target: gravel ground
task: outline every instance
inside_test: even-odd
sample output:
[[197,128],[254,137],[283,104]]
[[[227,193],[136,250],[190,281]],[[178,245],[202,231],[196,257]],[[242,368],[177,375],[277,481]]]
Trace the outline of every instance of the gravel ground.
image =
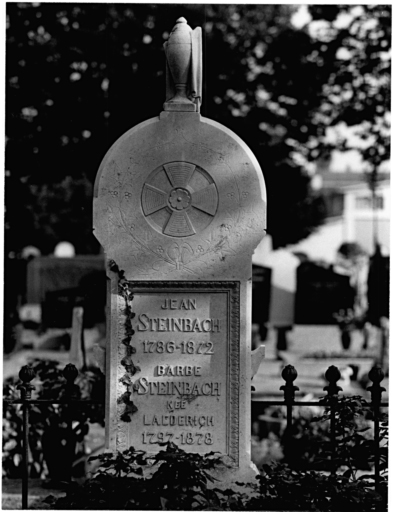
[[[59,497],[65,494],[63,491],[42,488],[42,481],[38,479],[33,479],[29,481],[28,505],[29,509],[37,509],[41,510],[50,509],[50,505],[44,502],[45,498],[50,495],[53,495]],[[22,484],[20,479],[11,480],[3,479],[2,484],[2,510],[18,510],[22,509],[21,486]]]

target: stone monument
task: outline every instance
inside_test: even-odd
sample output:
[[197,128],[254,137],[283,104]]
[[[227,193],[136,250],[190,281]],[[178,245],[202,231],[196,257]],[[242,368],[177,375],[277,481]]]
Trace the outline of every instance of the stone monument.
[[256,158],[240,138],[222,125],[200,115],[202,70],[201,29],[191,30],[184,18],[179,18],[165,45],[167,65],[166,98],[163,112],[126,132],[110,149],[102,162],[96,179],[94,197],[94,233],[105,250],[108,282],[108,319],[106,359],[107,392],[106,413],[106,445],[109,450],[124,450],[131,446],[153,454],[163,449],[158,443],[173,442],[186,451],[202,453],[217,451],[224,455],[230,477],[241,481],[254,473],[250,457],[251,360],[251,256],[264,235],[266,198],[263,176]]

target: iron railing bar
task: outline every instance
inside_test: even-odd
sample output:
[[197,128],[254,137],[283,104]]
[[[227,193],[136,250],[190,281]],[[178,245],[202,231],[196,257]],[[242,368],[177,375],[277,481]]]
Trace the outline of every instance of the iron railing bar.
[[[379,408],[377,402],[374,406],[374,441],[375,461],[374,465],[375,485],[375,489],[377,493],[379,492],[380,478],[380,441],[379,437],[380,435],[379,412]],[[377,510],[380,508],[377,503]]]
[[338,468],[337,467],[338,464],[336,460],[336,420],[335,413],[337,409],[337,396],[332,396],[332,403],[330,409],[330,431],[331,437],[332,455],[332,459],[331,457],[332,462],[331,475],[335,474]]
[[22,509],[27,511],[28,507],[28,493],[29,471],[29,462],[28,458],[29,450],[29,409],[30,405],[28,399],[26,399],[23,405],[23,453],[22,494]]
[[380,412],[380,406],[382,393],[387,390],[380,385],[385,375],[381,367],[377,366],[374,366],[369,373],[369,377],[372,382],[372,385],[366,389],[371,392],[371,398],[373,406],[374,420],[374,450],[375,454],[374,471],[375,481],[376,503],[376,510],[379,511],[382,509],[382,504],[377,499],[380,489]]
[[20,368],[19,377],[23,383],[16,386],[20,391],[23,415],[22,426],[22,444],[23,442],[22,451],[22,510],[28,510],[28,495],[29,473],[29,462],[28,458],[29,452],[29,409],[32,392],[35,388],[31,383],[34,377],[34,372],[27,366]]
[[[330,405],[329,404],[325,404],[318,401],[295,401],[291,404],[294,406],[317,406],[330,407]],[[286,401],[272,400],[251,400],[252,404],[275,405],[277,406],[282,405],[286,405]],[[378,406],[383,407],[389,407],[389,403],[387,402],[383,402]],[[366,406],[367,405],[371,407],[373,405],[372,402],[366,402]]]
[[[47,399],[34,399],[29,401],[30,404],[41,404],[56,405],[67,404],[71,402],[69,399],[61,401],[55,401]],[[318,406],[329,407],[329,404],[324,404],[317,401],[295,401],[291,404],[294,406]],[[274,406],[286,405],[286,401],[272,400],[261,400],[251,400],[251,404],[276,405]],[[104,400],[81,399],[79,400],[72,400],[73,403],[96,404],[104,404]],[[3,399],[3,404],[16,404],[16,405],[24,403],[21,399]],[[389,402],[381,402],[380,407],[389,407]],[[366,402],[366,406],[367,405],[371,407],[373,405],[372,402]]]
[[[89,404],[105,404],[104,400],[93,400],[89,399],[83,400],[85,399],[74,400],[68,399],[62,400],[38,399],[29,400],[29,404],[40,405],[38,404],[47,405],[59,405],[72,403]],[[11,400],[3,399],[3,404],[22,404],[25,402],[20,399]]]

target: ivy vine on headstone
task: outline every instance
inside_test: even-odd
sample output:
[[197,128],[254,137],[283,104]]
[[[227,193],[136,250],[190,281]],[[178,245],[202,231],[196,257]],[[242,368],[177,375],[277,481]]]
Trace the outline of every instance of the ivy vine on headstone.
[[129,283],[124,276],[124,271],[120,270],[117,264],[112,260],[109,261],[109,269],[118,275],[118,279],[119,289],[125,301],[125,306],[124,310],[126,319],[125,322],[125,336],[121,343],[125,345],[126,351],[124,358],[121,360],[121,364],[125,367],[126,373],[120,378],[120,382],[126,387],[126,391],[118,398],[118,403],[125,403],[125,408],[121,416],[121,420],[125,422],[131,422],[131,417],[138,409],[131,399],[132,395],[133,384],[132,377],[138,372],[140,372],[140,367],[134,364],[132,360],[132,355],[136,353],[136,348],[131,345],[132,338],[135,333],[132,324],[132,319],[136,316],[132,309],[132,301],[134,297]]

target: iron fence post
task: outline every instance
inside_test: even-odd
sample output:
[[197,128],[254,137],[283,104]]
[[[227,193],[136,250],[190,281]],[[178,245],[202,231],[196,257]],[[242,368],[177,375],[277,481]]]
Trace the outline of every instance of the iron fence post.
[[331,473],[335,474],[337,469],[336,464],[336,420],[335,415],[336,411],[336,407],[338,400],[338,395],[339,391],[343,391],[341,387],[337,385],[337,381],[341,378],[341,374],[339,370],[336,366],[332,365],[327,370],[325,373],[325,377],[329,384],[323,388],[325,392],[326,390],[328,397],[328,402],[331,408],[330,424],[331,438],[332,455],[331,459],[332,465]]
[[380,425],[379,426],[380,418],[380,408],[382,392],[387,390],[379,384],[383,381],[385,375],[380,366],[374,366],[370,371],[368,375],[373,384],[366,389],[371,392],[371,399],[374,416],[374,443],[375,461],[374,465],[375,483],[375,491],[379,494],[380,474]]
[[19,377],[23,383],[17,386],[20,392],[22,403],[23,420],[22,427],[22,473],[22,509],[28,509],[28,490],[29,468],[28,452],[29,446],[29,410],[32,391],[36,387],[29,383],[35,378],[35,372],[30,366],[26,365],[21,368],[19,373]]
[[68,405],[68,420],[67,424],[68,442],[69,468],[68,479],[70,483],[72,479],[72,471],[74,450],[73,448],[74,444],[73,442],[74,438],[73,431],[73,411],[72,409],[73,405],[71,401],[78,398],[79,391],[79,387],[75,384],[75,380],[79,373],[75,365],[70,363],[66,365],[63,371],[63,375],[67,382],[65,391],[66,397],[70,399],[70,403]]
[[298,374],[295,368],[291,364],[284,367],[282,374],[282,378],[287,383],[279,388],[284,392],[284,401],[286,405],[287,413],[287,434],[290,439],[292,436],[292,420],[293,404],[295,400],[295,392],[300,389],[292,383],[296,380]]

